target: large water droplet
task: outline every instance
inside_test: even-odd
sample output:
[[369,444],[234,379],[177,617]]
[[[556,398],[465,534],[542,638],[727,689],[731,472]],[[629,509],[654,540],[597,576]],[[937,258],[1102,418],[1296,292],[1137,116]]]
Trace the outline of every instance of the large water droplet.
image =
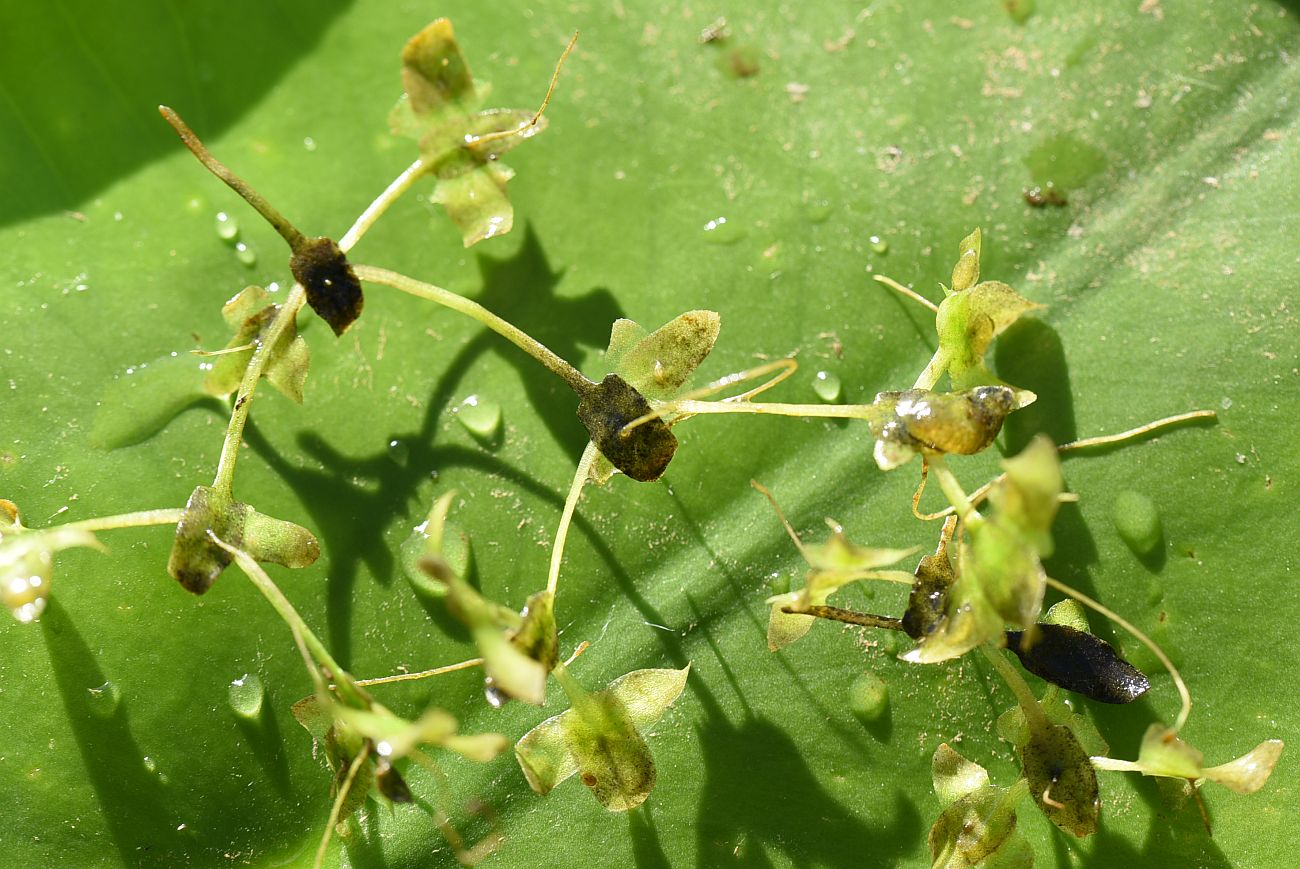
[[1125,490],[1118,495],[1112,505],[1111,514],[1113,523],[1120,537],[1132,551],[1139,555],[1149,555],[1161,544],[1163,537],[1162,525],[1157,507],[1151,499],[1135,491]]
[[745,236],[745,230],[735,221],[729,221],[727,217],[720,216],[705,223],[703,227],[706,241],[713,244],[724,245],[734,244]]
[[240,233],[240,229],[236,219],[224,212],[218,212],[215,219],[215,224],[216,232],[219,238],[228,243],[234,243],[238,238]]
[[890,247],[888,241],[877,235],[873,235],[869,237],[869,243],[871,248],[875,253],[884,255]]
[[112,717],[119,707],[121,698],[120,688],[111,681],[105,681],[101,686],[87,689],[88,703],[91,712],[97,717],[105,719]]
[[28,624],[38,620],[46,607],[50,587],[51,569],[50,553],[41,549],[34,549],[21,554],[14,562],[4,565],[4,570],[0,577],[0,598],[18,622]]
[[485,440],[493,439],[499,432],[502,418],[501,409],[496,402],[478,395],[470,395],[456,409],[457,418],[472,435]]
[[879,720],[887,710],[889,699],[888,685],[876,674],[869,672],[864,672],[857,677],[849,688],[849,706],[854,715],[864,722],[873,722]]
[[824,402],[830,403],[835,402],[840,398],[842,391],[842,384],[840,378],[833,373],[822,370],[816,373],[813,379],[813,388],[818,397]]
[[231,710],[239,717],[250,721],[258,719],[261,715],[265,696],[265,689],[261,679],[257,674],[250,673],[232,681],[228,689],[228,700]]
[[399,466],[404,468],[408,466],[410,455],[410,449],[408,445],[402,441],[397,439],[393,439],[388,442],[387,454],[390,460]]

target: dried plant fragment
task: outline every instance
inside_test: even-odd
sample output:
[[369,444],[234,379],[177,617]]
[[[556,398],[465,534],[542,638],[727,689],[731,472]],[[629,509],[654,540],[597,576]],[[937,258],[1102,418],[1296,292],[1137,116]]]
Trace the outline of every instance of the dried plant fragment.
[[[677,448],[678,441],[664,421],[654,414],[644,396],[617,374],[611,373],[581,396],[577,414],[602,455],[617,469],[631,478],[641,482],[653,482],[663,475]],[[629,428],[628,423],[650,416],[634,428]]]

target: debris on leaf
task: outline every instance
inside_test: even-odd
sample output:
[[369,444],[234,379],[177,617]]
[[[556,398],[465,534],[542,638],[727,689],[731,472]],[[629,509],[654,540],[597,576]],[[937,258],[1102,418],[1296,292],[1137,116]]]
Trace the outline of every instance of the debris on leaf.
[[997,437],[1008,414],[1032,403],[1036,399],[1033,393],[1004,386],[984,386],[957,393],[940,393],[919,389],[878,393],[872,405],[882,412],[869,422],[876,441],[874,456],[881,470],[891,470],[909,461],[914,455],[975,454],[986,448]]

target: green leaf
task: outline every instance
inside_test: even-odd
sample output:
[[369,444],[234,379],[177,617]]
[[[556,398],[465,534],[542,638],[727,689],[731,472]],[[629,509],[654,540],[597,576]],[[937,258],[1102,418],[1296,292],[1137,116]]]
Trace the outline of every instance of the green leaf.
[[[1290,642],[1298,620],[1296,545],[1295,231],[1287,216],[1300,188],[1298,17],[1289,4],[1229,0],[1139,12],[1140,2],[1045,3],[1022,25],[992,2],[961,10],[934,0],[864,4],[584,4],[186,3],[7,3],[0,106],[0,301],[0,490],[37,526],[147,508],[182,507],[196,484],[212,482],[226,412],[208,400],[134,446],[103,455],[90,447],[96,401],[116,372],[178,350],[201,382],[192,347],[221,348],[230,338],[219,304],[248,284],[290,286],[278,238],[176,144],[152,107],[175,105],[235,168],[305,230],[338,236],[418,152],[385,132],[405,40],[439,14],[451,16],[474,73],[495,83],[495,104],[535,107],[572,28],[584,31],[548,107],[548,131],[508,154],[515,230],[467,250],[421,179],[350,254],[471,295],[598,379],[611,322],[629,317],[652,328],[685,310],[717,310],[726,324],[705,368],[708,378],[797,352],[801,368],[770,400],[818,402],[810,383],[819,369],[838,375],[847,402],[910,387],[935,348],[930,314],[870,283],[866,267],[924,291],[949,281],[959,239],[983,226],[982,275],[1049,307],[1021,317],[991,344],[986,367],[1040,399],[1005,422],[1008,456],[1041,430],[1060,444],[1203,406],[1220,412],[1219,425],[1172,428],[1133,446],[1067,453],[1064,471],[1079,503],[1062,505],[1046,570],[1178,647],[1196,704],[1183,734],[1216,765],[1267,739],[1300,740]],[[894,662],[894,637],[824,626],[777,656],[766,652],[767,578],[805,568],[747,485],[755,477],[776,490],[801,529],[833,514],[866,541],[933,552],[938,526],[917,523],[906,505],[917,475],[879,475],[861,424],[702,415],[674,430],[682,443],[661,485],[588,487],[577,510],[555,607],[565,643],[587,640],[592,686],[638,668],[695,666],[675,723],[651,741],[660,782],[645,808],[612,818],[576,784],[536,798],[510,758],[448,766],[450,819],[466,830],[468,799],[495,811],[499,866],[568,865],[576,850],[610,864],[726,865],[820,866],[929,866],[930,754],[962,733],[961,751],[1000,777],[1012,770],[975,662],[922,668]],[[312,689],[284,626],[248,582],[220,582],[198,602],[163,576],[170,528],[95,532],[111,553],[59,552],[51,601],[39,625],[0,628],[4,680],[0,792],[16,796],[0,845],[15,867],[185,864],[309,862],[330,808],[325,774],[288,707]],[[454,522],[471,535],[481,592],[518,610],[545,578],[555,524],[586,437],[565,388],[477,325],[410,297],[367,286],[366,315],[342,338],[304,328],[314,359],[304,407],[258,389],[234,487],[237,499],[314,531],[323,555],[304,572],[270,571],[340,662],[364,677],[437,666],[477,655],[467,633],[403,581],[397,548],[443,490],[461,491]],[[1292,867],[1290,826],[1300,771],[1284,754],[1267,786],[1246,799],[1214,785],[1201,788],[1215,827],[1207,837],[1194,804],[1176,812],[1135,775],[1104,778],[1102,833],[1079,844],[1083,864]],[[557,708],[486,707],[478,673],[383,687],[383,703],[410,719],[432,698],[476,731],[519,735]],[[376,811],[349,861],[403,868],[451,859],[423,811]],[[1119,754],[1132,758],[1152,715],[1173,716],[1178,700],[1168,677],[1152,669],[1149,702],[1097,711]],[[230,680],[258,671],[279,736],[268,754],[225,711]],[[1127,489],[1156,505],[1164,533],[1149,559],[1137,557],[1114,529],[1110,506]],[[864,731],[841,696],[867,666],[891,684],[889,731]],[[447,411],[474,393],[502,407],[502,442],[480,445]],[[989,451],[948,462],[969,492],[1001,471]],[[900,615],[905,589],[844,590],[854,607]],[[233,215],[258,263],[247,267],[212,229],[217,211]],[[1028,812],[1020,829],[1048,867],[1060,834]],[[1023,190],[1053,179],[1069,203],[1058,208],[1026,205]],[[121,689],[117,713],[99,718],[86,692],[109,681]],[[717,68],[739,47],[760,61],[756,75],[737,80]],[[1130,659],[1139,646],[1097,617],[1093,627]],[[418,768],[406,774],[417,798],[438,794],[441,782]],[[718,11],[727,14],[730,42],[696,42]],[[744,235],[724,246],[702,227],[722,215]],[[132,399],[121,410],[135,421],[153,409]],[[784,89],[792,80],[809,88],[797,105]],[[921,510],[944,506],[932,482]]]
[[604,809],[623,812],[637,807],[648,797],[656,782],[655,764],[640,730],[653,726],[684,689],[689,666],[680,670],[644,670],[631,672],[612,682],[606,690],[587,694],[562,669],[556,671],[573,707],[541,723],[522,737],[516,745],[516,757],[532,789],[543,796],[576,772]]

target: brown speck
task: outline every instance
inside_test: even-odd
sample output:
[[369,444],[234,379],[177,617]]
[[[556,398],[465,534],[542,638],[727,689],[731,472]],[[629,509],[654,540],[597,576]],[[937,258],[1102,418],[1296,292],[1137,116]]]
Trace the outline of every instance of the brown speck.
[[597,783],[597,777],[593,774],[589,772],[584,772],[581,776],[581,780],[583,784],[589,787],[594,787]]
[[1063,206],[1068,204],[1068,199],[1062,191],[1058,190],[1051,181],[1046,184],[1025,189],[1023,195],[1025,202],[1032,207],[1039,208],[1047,206]]

